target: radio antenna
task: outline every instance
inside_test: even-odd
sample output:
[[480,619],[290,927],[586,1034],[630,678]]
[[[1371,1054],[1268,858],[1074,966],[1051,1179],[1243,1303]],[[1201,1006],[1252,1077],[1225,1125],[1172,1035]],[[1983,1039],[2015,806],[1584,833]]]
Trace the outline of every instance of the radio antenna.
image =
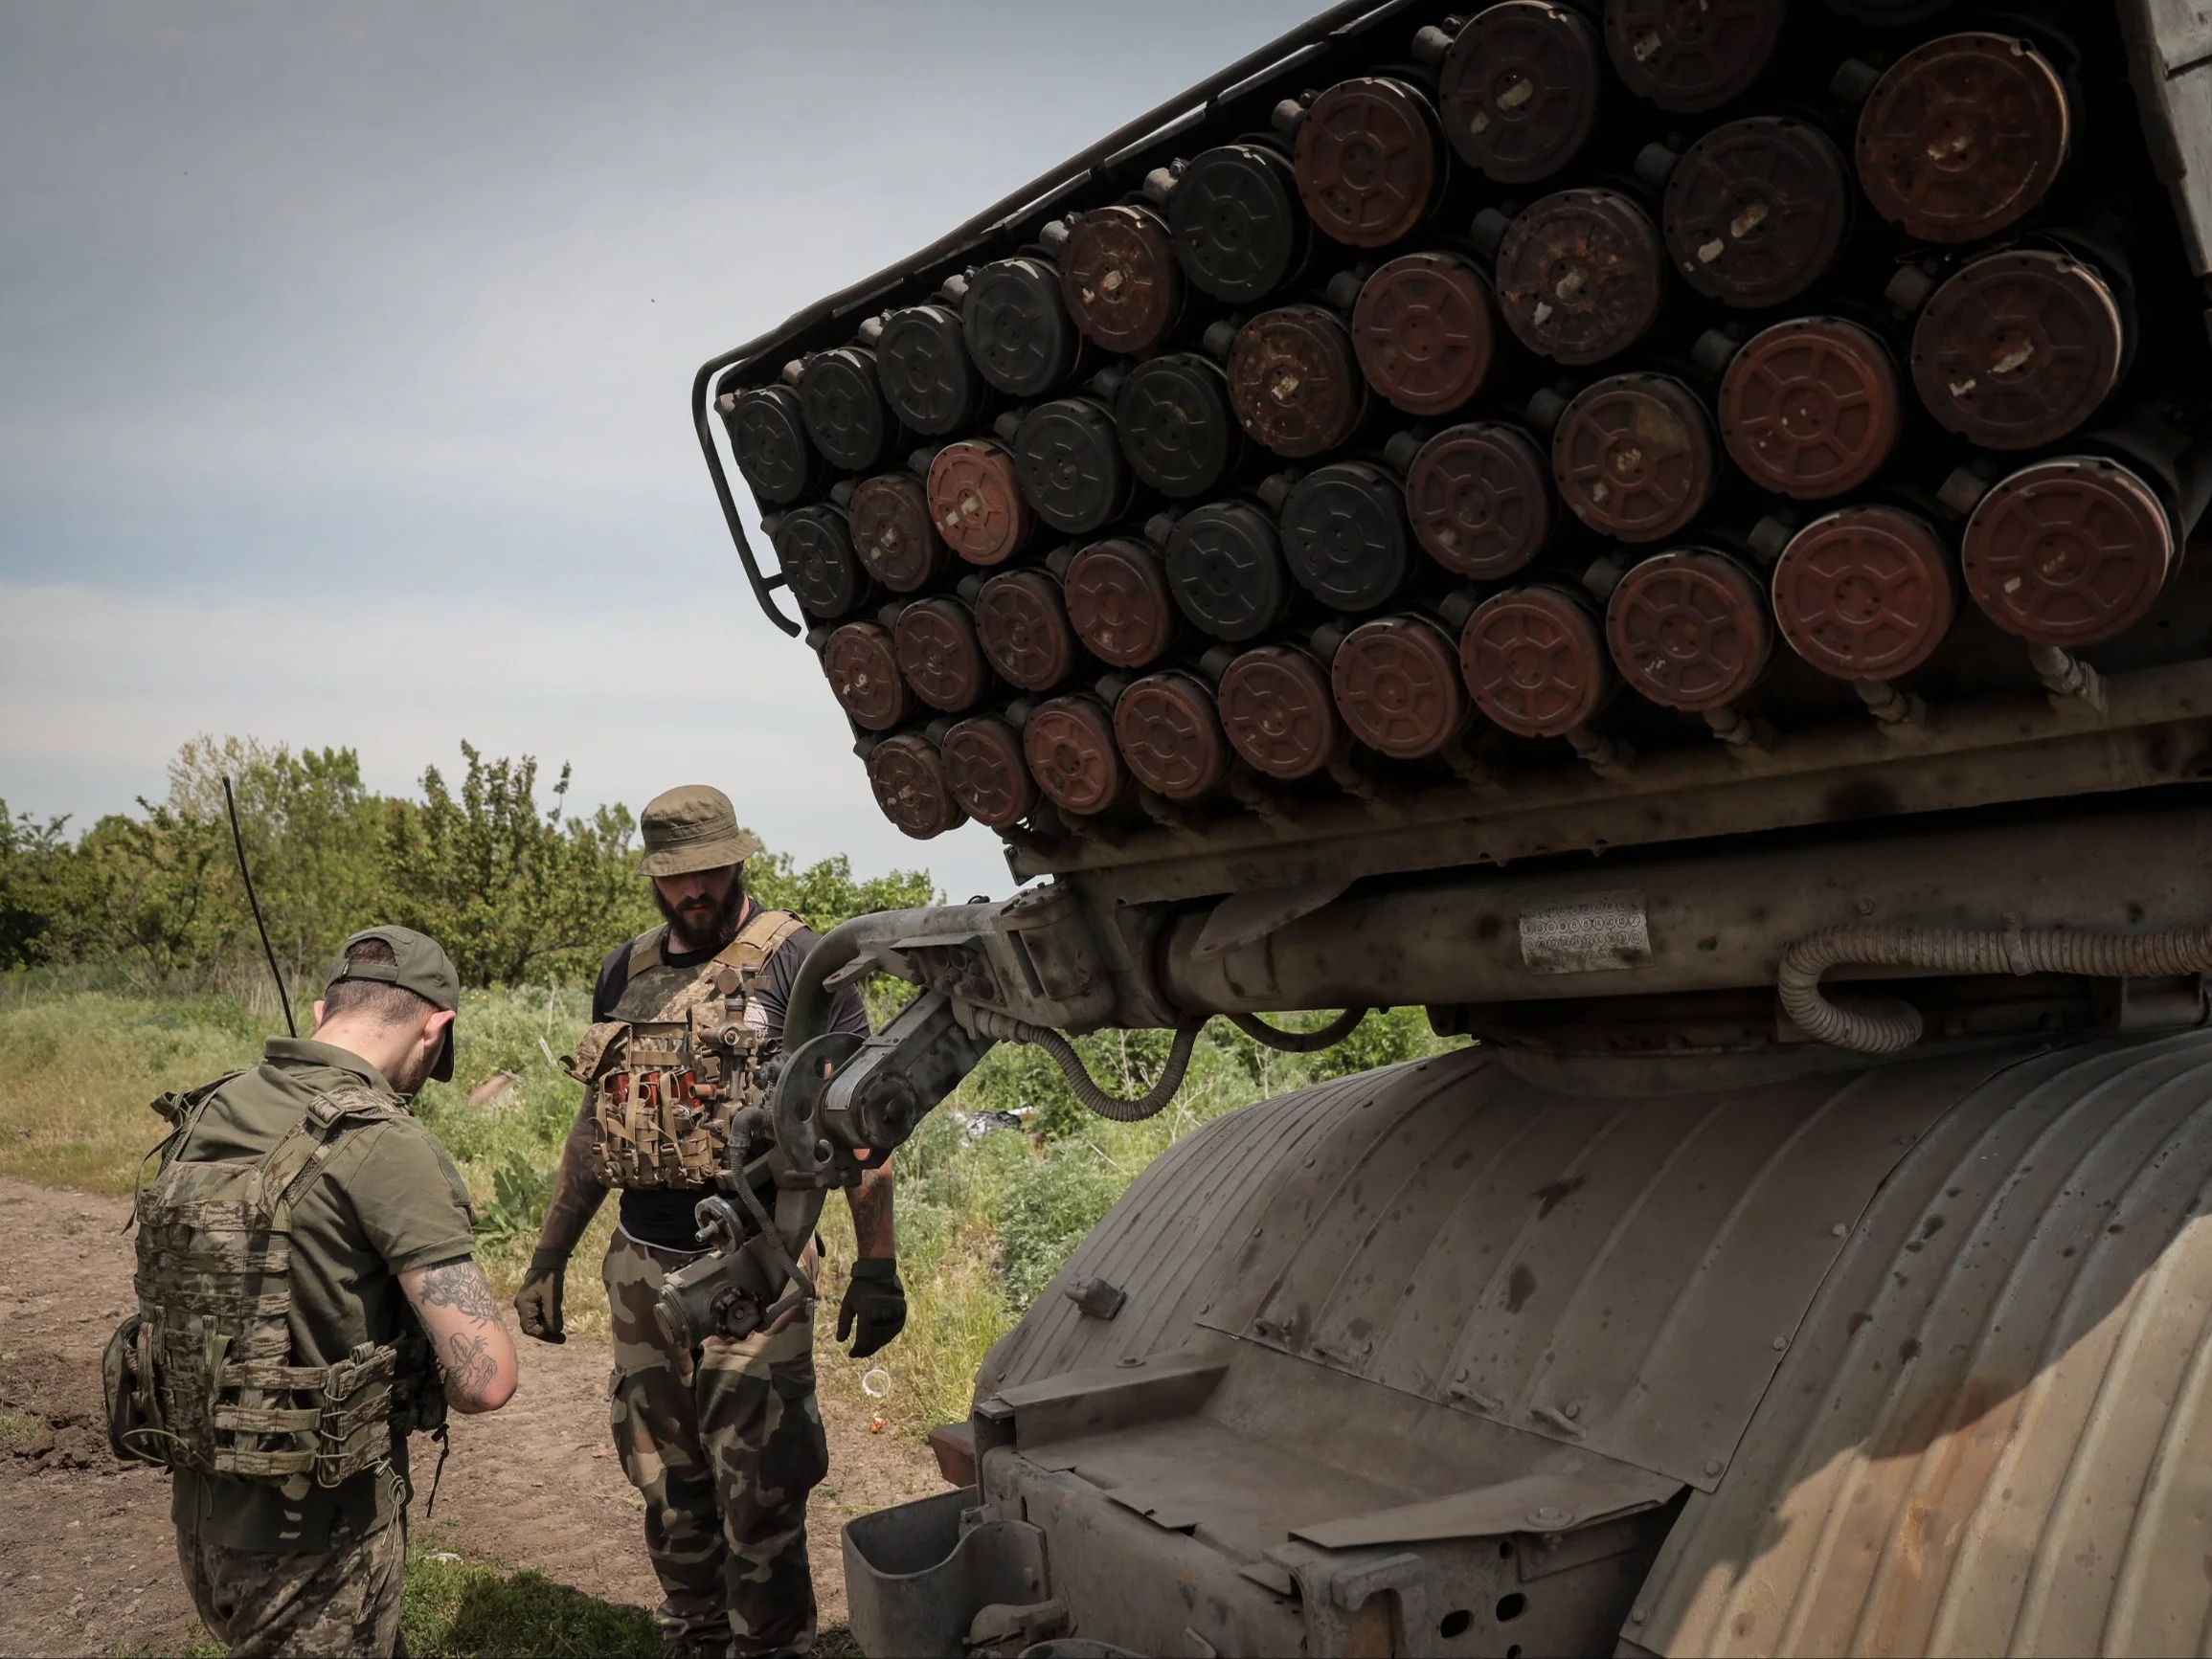
[[262,911],[251,877],[239,824],[231,777],[225,773],[221,779],[238,866],[270,973],[274,981],[289,1035],[296,1039],[298,1034],[290,1001],[268,934]]

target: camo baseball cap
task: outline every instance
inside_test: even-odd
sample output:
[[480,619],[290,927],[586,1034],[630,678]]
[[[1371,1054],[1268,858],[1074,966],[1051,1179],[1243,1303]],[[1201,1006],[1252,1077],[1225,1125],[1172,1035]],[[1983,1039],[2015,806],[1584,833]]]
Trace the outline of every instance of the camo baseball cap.
[[640,867],[647,877],[672,876],[743,863],[761,849],[758,841],[738,825],[733,805],[724,792],[708,785],[686,785],[664,792],[645,806],[639,820],[645,853]]
[[[443,948],[426,934],[400,926],[379,926],[357,930],[343,943],[326,981],[326,993],[347,980],[390,983],[416,994],[440,1010],[457,1011],[460,988],[457,970]],[[379,940],[391,948],[396,960],[392,963],[349,960],[349,953],[362,940]],[[449,1024],[445,1042],[430,1075],[437,1081],[450,1081],[454,1069],[455,1029]]]

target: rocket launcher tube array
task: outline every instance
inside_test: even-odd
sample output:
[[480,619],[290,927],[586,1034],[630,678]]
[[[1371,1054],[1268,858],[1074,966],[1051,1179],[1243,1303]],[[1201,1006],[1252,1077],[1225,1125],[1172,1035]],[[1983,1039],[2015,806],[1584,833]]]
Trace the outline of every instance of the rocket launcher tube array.
[[[742,473],[778,517],[774,540],[887,812],[911,835],[940,834],[971,815],[1005,835],[1058,836],[1142,811],[1204,839],[1205,814],[1269,810],[1278,792],[1367,796],[1479,774],[1499,743],[1624,760],[1653,709],[1698,715],[1733,744],[1790,725],[1768,670],[1778,653],[1866,688],[1869,709],[1919,706],[1890,683],[1938,663],[1964,599],[2027,646],[2070,651],[2117,637],[2152,614],[2170,583],[2190,504],[2126,457],[2077,442],[2133,374],[2136,281],[2126,246],[2082,219],[2080,86],[2066,53],[2030,34],[1929,23],[1866,34],[1887,69],[1839,59],[1848,24],[1800,25],[1778,0],[1734,7],[1694,44],[1644,0],[1612,0],[1601,25],[1546,0],[1506,0],[1391,48],[1378,25],[1372,69],[1296,93],[1262,130],[1157,168],[1128,198],[1045,224],[1040,242],[951,279],[720,405]],[[1931,505],[1929,454],[1962,456],[1984,474],[1970,512]],[[1888,312],[1866,302],[1865,272],[1898,267]],[[1753,549],[1741,528],[1763,511],[1778,529]]]

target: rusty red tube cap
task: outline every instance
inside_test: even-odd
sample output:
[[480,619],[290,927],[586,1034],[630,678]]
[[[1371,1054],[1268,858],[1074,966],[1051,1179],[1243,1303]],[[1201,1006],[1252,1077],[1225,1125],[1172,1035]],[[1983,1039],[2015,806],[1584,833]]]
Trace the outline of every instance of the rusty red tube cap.
[[1347,329],[1334,314],[1319,306],[1299,304],[1262,313],[1238,330],[1231,349],[1229,373],[1232,404],[1247,434],[1270,450],[1292,459],[1314,456],[1348,440],[1366,413],[1367,392]]
[[1026,542],[1031,527],[1031,512],[1018,486],[1014,458],[999,444],[983,439],[963,439],[945,445],[931,464],[926,491],[932,519],[939,534],[961,558],[975,565],[995,566],[1013,556]]
[[1228,740],[1245,761],[1263,774],[1288,781],[1310,776],[1323,769],[1339,740],[1341,727],[1327,675],[1311,656],[1289,646],[1261,646],[1238,656],[1224,673],[1217,693],[1218,708]]
[[870,784],[882,813],[903,833],[916,840],[929,840],[958,826],[965,817],[947,785],[942,761],[937,749],[919,733],[903,733],[885,739],[870,753],[866,764]]
[[1369,385],[1394,407],[1411,415],[1435,415],[1453,412],[1479,392],[1496,356],[1492,306],[1486,283],[1471,264],[1448,253],[1413,253],[1387,262],[1362,286],[1352,314],[1351,328],[1358,363]]
[[1194,801],[1215,789],[1226,777],[1230,754],[1211,695],[1201,682],[1186,674],[1173,671],[1146,676],[1131,684],[1116,703],[1112,720],[1119,751],[1130,772],[1141,785],[1173,801]]
[[1668,112],[1692,113],[1717,108],[1748,90],[1765,69],[1778,44],[1788,0],[1606,0],[1605,41],[1614,69],[1632,92]]
[[856,555],[872,576],[894,593],[912,593],[926,587],[946,566],[947,549],[934,527],[923,482],[908,474],[892,473],[864,479],[856,485],[848,510],[848,523]]
[[1458,654],[1462,677],[1480,712],[1509,732],[1534,738],[1562,736],[1592,720],[1609,699],[1616,683],[1598,624],[1581,596],[1552,585],[1539,585],[1497,594],[1478,607],[1462,630]]
[[1889,459],[1901,435],[1903,411],[1897,374],[1883,343],[1860,325],[1839,318],[1813,317],[1778,324],[1755,335],[1735,354],[1723,380],[1719,423],[1728,454],[1760,488],[1802,500],[1824,500],[1866,482]]
[[2051,64],[2026,40],[2008,34],[1967,31],[1931,40],[1904,55],[1885,72],[1861,110],[1856,146],[1860,180],[1877,212],[1916,238],[1949,245],[1975,241],[2012,225],[2041,203],[2059,174],[2071,145],[2070,111],[2063,83]]
[[1497,422],[1475,422],[1447,428],[1422,445],[1408,467],[1405,491],[1411,527],[1422,547],[1437,562],[1457,574],[1487,580],[1505,576],[1526,566],[1548,542],[1558,515],[1546,460],[1533,439],[1517,427]]
[[1132,668],[1149,664],[1170,647],[1180,625],[1180,617],[1159,556],[1141,543],[1117,538],[1086,546],[1069,562],[1063,593],[1070,623],[1086,647],[1100,660],[1116,667]]
[[1004,572],[988,579],[976,596],[975,626],[981,647],[993,667],[1013,685],[1031,691],[1046,690],[1061,683],[1081,660],[1058,583],[1041,571]]
[[1932,526],[1915,515],[1885,505],[1845,507],[1816,520],[1793,536],[1775,567],[1770,583],[1776,624],[1795,654],[1825,674],[1847,680],[1887,679],[1903,675],[1926,662],[1955,620],[1957,584],[1950,554]]
[[2020,249],[1985,257],[1965,266],[1936,289],[1915,325],[1912,350],[1914,382],[1923,401],[1943,426],[1984,447],[2012,450],[2040,447],[2079,429],[2106,400],[2117,383],[2127,346],[2122,318],[2110,287],[2099,274],[2076,260],[2049,250]]
[[1843,156],[1823,133],[1806,123],[1779,117],[1755,117],[1725,123],[1693,143],[1669,174],[1662,214],[1666,245],[1676,270],[1697,292],[1740,308],[1778,305],[1804,292],[1833,268],[1852,229],[1853,200],[1850,176]]
[[946,732],[941,749],[942,768],[948,789],[959,806],[972,818],[995,830],[1007,830],[1034,811],[1039,794],[1024,760],[1020,736],[1004,721],[992,716],[981,716],[959,721]]
[[1335,83],[1314,99],[1297,131],[1294,164],[1300,197],[1318,228],[1335,240],[1354,247],[1376,248],[1394,243],[1417,227],[1434,203],[1443,168],[1435,114],[1423,94],[1406,83],[1389,78],[1361,77]]
[[1657,320],[1664,303],[1667,258],[1659,232],[1639,205],[1616,191],[1578,188],[1538,200],[1512,221],[1500,247],[1496,264],[1498,304],[1510,329],[1532,350],[1570,367],[1595,363],[1622,352],[1639,341]]
[[1772,633],[1764,597],[1755,579],[1735,560],[1714,550],[1691,548],[1660,553],[1635,566],[1614,589],[1607,610],[1607,638],[1612,656],[1625,682],[1652,701],[1676,709],[1701,711],[1729,704],[1755,686],[1770,660]]
[[2034,643],[2077,648],[2124,633],[2150,613],[2174,565],[2175,540],[2166,512],[2150,487],[2129,468],[2100,458],[2073,457],[2034,463],[2003,480],[1984,496],[1965,528],[1962,556],[1966,585],[1976,605],[2002,629]]
[[1116,747],[1110,716],[1096,701],[1080,695],[1050,699],[1032,710],[1022,730],[1023,751],[1031,774],[1047,796],[1065,811],[1080,816],[1093,816],[1108,810],[1122,796],[1127,775]]
[[1144,353],[1159,344],[1180,318],[1184,304],[1184,280],[1166,222],[1145,207],[1124,204],[1095,209],[1077,220],[1060,256],[1061,292],[1075,327],[1108,350],[1124,353]]
[[1685,527],[1707,504],[1719,477],[1715,445],[1704,409],[1685,386],[1667,376],[1636,373],[1609,376],[1588,387],[1569,404],[1554,431],[1552,451],[1553,476],[1564,503],[1591,528],[1629,543],[1662,540]]
[[1466,720],[1466,691],[1452,644],[1438,627],[1419,617],[1390,617],[1364,623],[1347,635],[1331,661],[1331,684],[1340,714],[1352,737],[1390,758],[1416,759],[1437,752],[1457,734]]
[[905,722],[911,711],[909,689],[899,669],[892,636],[883,628],[871,622],[850,622],[835,630],[826,643],[822,661],[837,701],[855,723],[868,730],[888,731]]

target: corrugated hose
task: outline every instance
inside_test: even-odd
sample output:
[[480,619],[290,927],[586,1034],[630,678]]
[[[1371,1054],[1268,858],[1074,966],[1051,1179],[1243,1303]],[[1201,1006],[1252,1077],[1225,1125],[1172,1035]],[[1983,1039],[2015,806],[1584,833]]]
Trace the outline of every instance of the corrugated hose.
[[1892,1054],[1917,1043],[1926,1028],[1920,1013],[1908,1007],[1893,1013],[1845,1008],[1829,999],[1818,983],[1826,970],[1844,965],[1905,968],[1950,974],[2050,973],[2103,978],[2177,976],[2212,971],[2212,925],[2133,936],[2020,928],[1980,930],[1856,924],[1825,929],[1793,944],[1784,954],[1778,983],[1780,1001],[1790,1019],[1815,1040],[1864,1054]]

